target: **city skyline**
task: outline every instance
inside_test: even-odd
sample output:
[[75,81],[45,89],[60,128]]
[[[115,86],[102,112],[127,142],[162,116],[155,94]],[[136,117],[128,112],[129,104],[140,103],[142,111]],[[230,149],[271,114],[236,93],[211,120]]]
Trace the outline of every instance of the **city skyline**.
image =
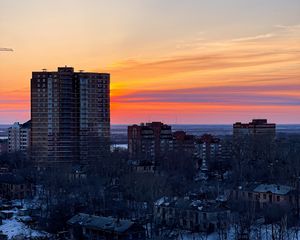
[[161,121],[168,123],[228,124],[237,121],[245,122],[253,118],[267,118],[270,122],[283,123],[300,123],[300,117],[300,2],[295,0],[284,2],[276,0],[254,1],[224,0],[204,2],[191,0],[183,2],[179,1],[139,1],[133,0],[109,2],[89,0],[87,4],[77,0],[60,2],[31,0],[17,3],[5,0],[0,0],[0,48],[15,50],[0,52],[0,123],[25,122],[30,118],[30,76],[32,71],[38,71],[44,68],[55,70],[57,66],[67,65],[90,72],[109,72],[111,76],[111,119],[113,124],[130,124],[138,122]]

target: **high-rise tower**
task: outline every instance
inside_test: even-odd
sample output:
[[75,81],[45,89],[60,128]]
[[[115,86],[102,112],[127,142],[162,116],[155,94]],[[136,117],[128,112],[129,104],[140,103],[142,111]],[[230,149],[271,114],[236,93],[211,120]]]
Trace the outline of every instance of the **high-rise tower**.
[[31,153],[32,158],[37,164],[68,163],[78,162],[85,163],[96,158],[99,152],[108,148],[108,142],[110,134],[110,75],[106,73],[74,72],[74,68],[65,66],[66,67],[59,67],[57,72],[49,72],[45,70],[40,72],[33,72],[31,82],[31,110],[32,130]]

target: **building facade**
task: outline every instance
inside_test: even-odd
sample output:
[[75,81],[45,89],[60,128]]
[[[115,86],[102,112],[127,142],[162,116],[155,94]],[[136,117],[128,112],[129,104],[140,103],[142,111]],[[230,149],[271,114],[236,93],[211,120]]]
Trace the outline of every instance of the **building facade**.
[[195,137],[194,135],[190,135],[183,131],[177,131],[173,133],[173,146],[175,151],[188,154],[190,155],[194,155],[195,153]]
[[15,122],[8,130],[8,152],[10,153],[17,152],[21,152],[26,156],[28,156],[30,148],[31,142],[31,122],[30,120],[21,125],[19,122]]
[[155,163],[158,159],[163,158],[165,154],[173,148],[172,144],[173,142],[172,131],[171,126],[169,126],[160,122],[154,122],[138,125],[133,125],[128,127],[128,147],[129,155],[130,159],[134,161],[138,164],[149,163]]
[[274,205],[279,205],[283,207],[292,207],[292,208],[297,206],[297,201],[299,201],[299,194],[295,188],[290,186],[275,184],[250,184],[246,186],[240,186],[235,189],[228,190],[230,194],[229,195],[232,202],[235,203],[247,202],[248,203],[256,206],[256,210],[264,210],[266,207]]
[[234,137],[245,136],[249,135],[256,136],[268,136],[275,137],[276,133],[276,124],[267,122],[267,119],[253,119],[252,122],[246,123],[236,122],[233,126],[233,133]]
[[199,160],[204,164],[208,165],[211,168],[217,168],[218,163],[221,162],[222,152],[222,148],[221,141],[220,139],[209,134],[205,134],[200,137],[200,138],[196,139],[195,143],[196,147],[196,155]]
[[238,177],[244,181],[255,181],[261,179],[262,175],[267,176],[267,171],[265,170],[272,167],[272,165],[276,164],[276,146],[275,142],[276,138],[276,124],[268,123],[266,119],[255,119],[251,121],[253,122],[242,124],[244,123],[237,123],[233,124],[233,139],[232,143],[233,159],[235,169],[234,172],[238,173]]
[[52,72],[44,71],[32,73],[31,86],[31,103],[32,139],[31,143],[32,149],[32,159],[38,164],[69,163],[79,162],[86,163],[96,159],[100,152],[106,150],[110,134],[110,75],[106,73],[75,72],[73,68],[65,66],[66,67],[59,67],[57,71]]
[[193,200],[188,197],[182,198],[173,198],[163,197],[154,203],[154,221],[157,226],[170,228],[172,229],[177,228],[195,232],[212,232],[222,228],[226,228],[228,225],[228,220],[230,219],[231,211],[224,203],[220,203],[215,201],[201,200]]

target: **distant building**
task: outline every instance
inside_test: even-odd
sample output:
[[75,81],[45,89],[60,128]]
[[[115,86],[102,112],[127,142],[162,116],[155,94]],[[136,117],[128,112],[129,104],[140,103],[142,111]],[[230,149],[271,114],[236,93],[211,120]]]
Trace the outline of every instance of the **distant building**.
[[172,144],[173,142],[172,131],[171,126],[169,126],[160,122],[154,122],[138,125],[133,125],[128,127],[128,148],[130,160],[137,162],[137,164],[150,163],[154,164],[161,158],[169,151],[173,148]]
[[253,119],[251,123],[246,123],[236,122],[233,126],[233,133],[234,137],[251,135],[249,136],[268,136],[275,137],[276,133],[276,124],[267,122],[267,119]]
[[86,214],[80,213],[73,217],[67,222],[70,227],[70,240],[85,240],[104,239],[111,240],[115,239],[122,240],[134,239],[138,240],[142,240],[146,239],[145,230],[143,226],[130,220],[120,219],[109,217],[104,217]]
[[199,138],[195,140],[196,148],[196,155],[202,162],[202,164],[206,164],[207,165],[211,168],[217,168],[218,163],[221,161],[222,153],[222,148],[221,141],[220,139],[209,134],[205,134]]
[[173,133],[173,147],[175,151],[182,152],[193,155],[195,152],[195,137],[194,135],[190,135],[183,131],[177,131]]
[[42,165],[62,163],[71,163],[78,162],[85,163],[96,160],[98,155],[103,151],[109,151],[109,147],[108,142],[110,134],[110,75],[106,73],[75,72],[73,68],[65,66],[66,67],[59,67],[57,71],[47,71],[33,72],[31,82],[31,109],[32,131],[32,158],[37,165]]
[[237,123],[233,124],[233,139],[232,143],[233,157],[233,161],[238,164],[234,164],[235,170],[233,171],[239,175],[240,181],[258,181],[260,180],[257,173],[260,171],[265,171],[265,176],[268,176],[267,172],[267,168],[272,166],[275,161],[275,156],[276,124],[272,123],[268,123],[266,119],[255,119],[248,123]]
[[191,231],[195,231],[212,232],[228,225],[228,221],[230,217],[231,211],[224,203],[220,203],[216,201],[200,200],[193,200],[188,197],[182,198],[172,198],[164,197],[154,202],[154,221],[158,226],[170,228],[177,228]]
[[30,120],[21,125],[19,122],[15,122],[8,130],[8,151],[9,153],[18,152],[20,151],[26,155],[28,155],[31,142],[31,122]]

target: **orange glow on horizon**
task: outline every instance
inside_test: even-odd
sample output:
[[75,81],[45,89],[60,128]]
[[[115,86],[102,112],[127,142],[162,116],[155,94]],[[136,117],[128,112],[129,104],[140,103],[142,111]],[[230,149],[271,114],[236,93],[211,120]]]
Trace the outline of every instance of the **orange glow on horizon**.
[[[251,37],[218,41],[211,41],[191,42],[188,48],[180,47],[166,56],[157,52],[150,57],[136,57],[123,60],[115,59],[108,66],[105,72],[111,72],[111,109],[112,123],[137,123],[150,120],[164,120],[172,123],[176,122],[185,123],[231,123],[235,120],[242,120],[257,117],[266,117],[273,121],[288,123],[300,122],[300,26],[281,29],[277,29],[274,33]],[[0,93],[1,97],[0,106],[1,123],[9,123],[13,119],[24,121],[29,118],[30,104],[30,91],[29,87],[31,71],[37,69],[41,65],[37,62],[29,61],[16,64],[13,56],[6,54],[0,54],[0,76],[1,84]],[[78,69],[86,64],[91,67],[85,71],[104,72],[90,63],[96,60],[91,58],[90,62],[86,60],[76,62],[74,67]],[[57,68],[57,59],[49,59],[49,67]],[[22,61],[25,57],[20,52]]]

